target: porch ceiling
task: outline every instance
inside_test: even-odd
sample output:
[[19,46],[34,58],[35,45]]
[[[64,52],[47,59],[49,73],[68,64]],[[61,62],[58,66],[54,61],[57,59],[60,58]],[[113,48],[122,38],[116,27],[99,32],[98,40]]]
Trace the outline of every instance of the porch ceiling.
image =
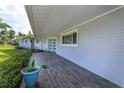
[[77,5],[79,6],[75,5],[47,5],[49,6],[43,5],[26,5],[25,8],[27,12],[28,17],[35,37],[41,38],[43,36],[49,35],[53,35],[65,30],[80,23],[84,22],[95,17],[104,13],[118,7],[119,6],[113,5]]

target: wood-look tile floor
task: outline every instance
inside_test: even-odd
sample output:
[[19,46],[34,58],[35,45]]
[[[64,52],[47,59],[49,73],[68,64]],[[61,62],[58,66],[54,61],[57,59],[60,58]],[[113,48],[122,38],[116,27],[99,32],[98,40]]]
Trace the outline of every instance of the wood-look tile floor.
[[[71,62],[64,58],[54,53],[46,52],[42,52],[40,53],[34,53],[32,57],[32,59],[35,59],[37,61],[38,65],[45,64],[49,65],[48,66],[48,69],[41,69],[40,76],[38,79],[38,82],[36,86],[34,87],[43,88],[118,88],[119,86],[93,73],[87,70],[72,62]],[[20,87],[25,87],[24,83],[23,81]]]

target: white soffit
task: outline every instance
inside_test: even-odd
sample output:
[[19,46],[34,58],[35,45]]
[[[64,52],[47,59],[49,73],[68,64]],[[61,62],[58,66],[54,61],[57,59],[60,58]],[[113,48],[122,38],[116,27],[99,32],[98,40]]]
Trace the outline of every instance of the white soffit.
[[82,23],[86,21],[102,14],[109,11],[114,9],[120,6],[112,5],[57,5],[53,6],[49,5],[48,6],[40,5],[28,5],[26,6],[25,6],[29,19],[31,26],[35,36],[40,38],[41,36],[52,35],[59,33],[65,30],[78,24]]

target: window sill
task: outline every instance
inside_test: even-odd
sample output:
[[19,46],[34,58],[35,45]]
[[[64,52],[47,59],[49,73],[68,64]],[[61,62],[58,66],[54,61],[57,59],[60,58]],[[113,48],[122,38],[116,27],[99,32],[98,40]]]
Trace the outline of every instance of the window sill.
[[73,47],[78,47],[78,44],[61,44],[61,46]]

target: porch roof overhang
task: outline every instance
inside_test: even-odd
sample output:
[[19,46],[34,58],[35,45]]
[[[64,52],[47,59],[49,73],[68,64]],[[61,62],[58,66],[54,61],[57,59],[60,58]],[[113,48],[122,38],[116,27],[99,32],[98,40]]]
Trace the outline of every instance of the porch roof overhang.
[[41,38],[45,36],[51,36],[57,34],[70,28],[81,23],[86,22],[86,21],[94,18],[107,12],[117,8],[121,6],[113,5],[58,5],[60,6],[56,5],[26,5],[25,7],[30,23],[33,32],[35,37]]

